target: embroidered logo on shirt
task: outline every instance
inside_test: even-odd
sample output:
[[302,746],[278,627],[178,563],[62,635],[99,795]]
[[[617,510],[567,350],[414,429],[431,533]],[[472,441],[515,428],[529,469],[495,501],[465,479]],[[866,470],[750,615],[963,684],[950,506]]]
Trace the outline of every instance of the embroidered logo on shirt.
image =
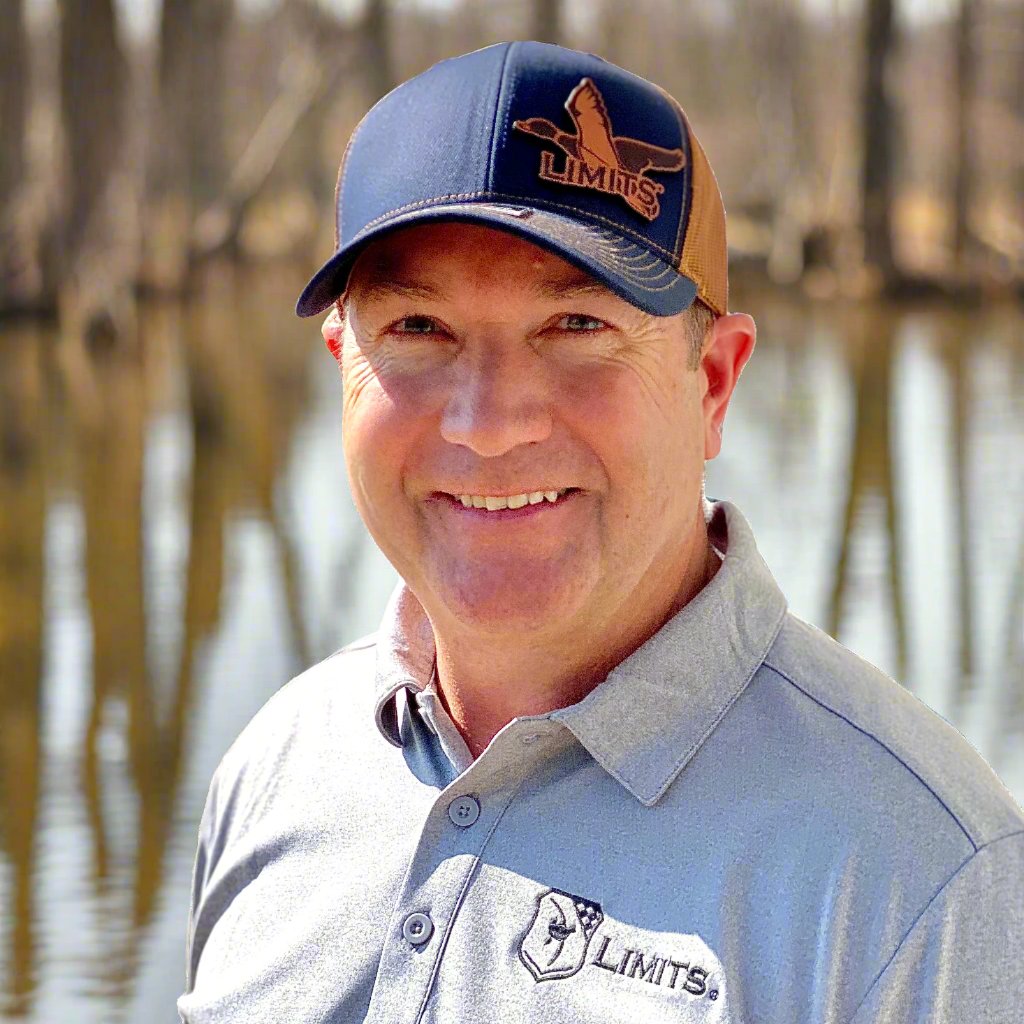
[[540,894],[534,919],[520,942],[519,957],[537,981],[565,979],[575,974],[583,967],[589,942],[603,919],[603,913],[598,903],[554,889]]
[[556,889],[549,889],[538,895],[536,913],[519,943],[519,958],[537,982],[564,979],[574,976],[585,966],[599,968],[617,977],[699,997],[704,996],[712,1001],[719,999],[719,989],[708,981],[711,971],[687,958],[639,947],[621,936],[605,934],[596,942],[594,952],[588,956],[592,938],[606,920],[601,905],[595,901]]
[[706,982],[709,973],[705,968],[672,957],[631,948],[622,944],[616,950],[611,937],[605,936],[590,963],[620,976],[636,979],[657,986],[678,989],[695,996],[703,996],[706,992],[711,1000],[717,1000],[719,992],[713,988],[709,990]]
[[553,143],[566,153],[564,170],[555,170],[554,154],[547,150],[541,152],[540,179],[559,184],[593,189],[623,198],[630,207],[651,222],[660,214],[659,196],[665,191],[663,185],[646,176],[647,171],[674,172],[684,167],[685,155],[681,148],[667,149],[636,139],[614,135],[604,98],[592,80],[585,77],[571,92],[565,104],[576,130],[575,134],[563,130],[546,118],[536,117],[513,122],[515,129]]

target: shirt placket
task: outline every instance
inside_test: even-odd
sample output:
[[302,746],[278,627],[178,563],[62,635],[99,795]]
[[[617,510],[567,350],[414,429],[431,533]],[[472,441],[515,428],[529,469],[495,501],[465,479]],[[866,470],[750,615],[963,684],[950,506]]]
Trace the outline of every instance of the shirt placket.
[[523,780],[545,753],[545,740],[562,728],[551,722],[534,723],[525,720],[509,725],[475,763],[438,795],[427,816],[387,928],[387,934],[365,1024],[392,1024],[421,1021],[444,954],[445,946],[482,854]]

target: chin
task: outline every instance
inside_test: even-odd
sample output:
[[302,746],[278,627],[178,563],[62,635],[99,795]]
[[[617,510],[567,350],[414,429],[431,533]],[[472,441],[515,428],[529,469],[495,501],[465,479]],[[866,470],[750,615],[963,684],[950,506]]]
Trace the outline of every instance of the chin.
[[572,620],[584,602],[586,589],[578,576],[551,573],[548,567],[515,566],[515,571],[501,572],[499,567],[490,564],[484,571],[447,572],[430,587],[448,615],[465,625],[484,632],[505,633],[512,631],[527,633],[549,630],[554,622]]

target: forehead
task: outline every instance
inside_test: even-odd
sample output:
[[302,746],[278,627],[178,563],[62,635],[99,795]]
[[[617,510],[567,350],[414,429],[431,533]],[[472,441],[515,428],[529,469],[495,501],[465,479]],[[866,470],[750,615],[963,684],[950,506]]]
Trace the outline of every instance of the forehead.
[[534,293],[541,297],[558,297],[567,293],[594,293],[615,298],[610,291],[593,277],[557,256],[521,237],[481,225],[455,222],[418,225],[390,233],[370,244],[357,260],[349,280],[349,295],[367,299],[391,292],[429,293],[440,294],[496,288]]

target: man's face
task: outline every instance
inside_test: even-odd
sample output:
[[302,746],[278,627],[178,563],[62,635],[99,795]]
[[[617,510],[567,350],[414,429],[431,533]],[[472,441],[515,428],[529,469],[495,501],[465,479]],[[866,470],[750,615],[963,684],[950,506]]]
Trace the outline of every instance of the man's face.
[[323,329],[343,368],[345,456],[355,503],[372,536],[438,625],[484,632],[540,636],[612,622],[664,582],[679,578],[705,538],[701,500],[704,459],[715,455],[725,402],[712,400],[706,369],[688,370],[689,331],[684,318],[648,316],[558,257],[512,235],[473,224],[419,225],[384,237],[362,254],[351,276],[343,325],[333,313]]

